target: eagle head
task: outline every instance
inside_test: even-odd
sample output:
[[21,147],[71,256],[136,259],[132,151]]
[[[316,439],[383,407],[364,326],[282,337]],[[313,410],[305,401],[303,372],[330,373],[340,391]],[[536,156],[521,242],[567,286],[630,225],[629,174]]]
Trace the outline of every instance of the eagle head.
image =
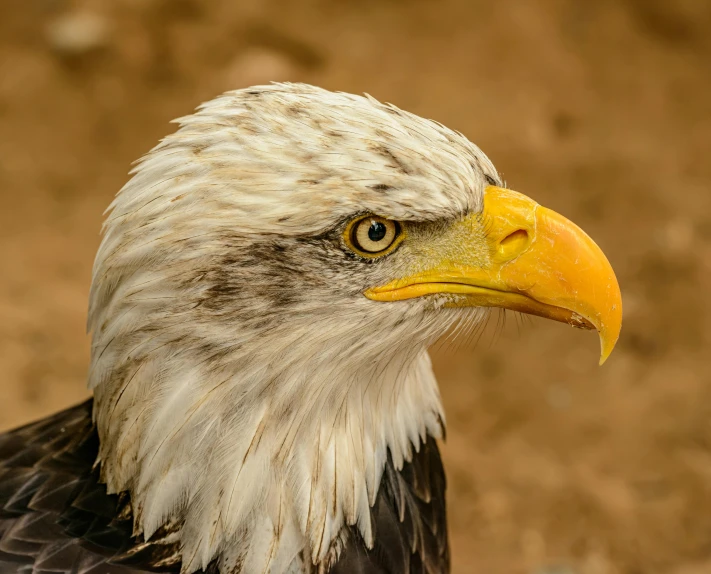
[[163,526],[180,542],[184,572],[199,570],[218,557],[225,570],[239,563],[246,571],[285,572],[299,554],[319,566],[337,557],[344,525],[356,526],[367,546],[374,538],[370,512],[388,455],[399,469],[424,442],[442,436],[444,416],[426,348],[458,321],[473,327],[494,307],[534,314],[599,331],[604,361],[619,335],[622,308],[615,275],[598,246],[574,224],[521,194],[505,189],[490,160],[460,133],[372,99],[295,84],[279,84],[229,92],[203,105],[140,161],[110,207],[94,268],[89,317],[93,355],[88,383],[94,392],[102,477],[110,492],[130,492],[136,533],[148,539]]

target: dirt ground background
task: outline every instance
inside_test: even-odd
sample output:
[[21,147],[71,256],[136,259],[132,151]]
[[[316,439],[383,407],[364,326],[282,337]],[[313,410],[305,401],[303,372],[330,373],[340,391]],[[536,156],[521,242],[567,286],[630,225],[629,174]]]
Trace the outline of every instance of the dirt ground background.
[[578,222],[604,249],[618,273],[625,303],[625,321],[619,346],[604,368],[596,367],[596,336],[539,320],[493,325],[477,344],[433,352],[450,423],[446,447],[454,572],[496,574],[698,574],[711,572],[711,192],[711,2],[704,0],[429,0],[85,0],[7,0],[0,5],[0,426],[8,428],[82,400],[88,353],[84,311],[103,210],[127,178],[128,166],[173,127],[166,123],[222,91],[274,80],[306,81],[332,89],[368,93],[462,131],[489,154],[510,185]]

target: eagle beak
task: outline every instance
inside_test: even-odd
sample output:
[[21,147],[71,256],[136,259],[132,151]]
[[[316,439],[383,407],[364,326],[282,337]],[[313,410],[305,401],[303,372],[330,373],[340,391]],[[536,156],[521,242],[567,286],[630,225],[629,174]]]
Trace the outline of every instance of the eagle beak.
[[446,306],[468,306],[498,307],[535,315],[598,331],[601,344],[600,364],[604,363],[614,348],[620,333],[622,317],[621,293],[613,270],[604,254],[591,238],[575,224],[553,211],[542,207],[526,196],[511,190],[490,186],[485,190],[483,213],[468,216],[458,223],[442,257],[424,272],[367,290],[364,295],[376,301],[395,301],[435,294],[448,294]]

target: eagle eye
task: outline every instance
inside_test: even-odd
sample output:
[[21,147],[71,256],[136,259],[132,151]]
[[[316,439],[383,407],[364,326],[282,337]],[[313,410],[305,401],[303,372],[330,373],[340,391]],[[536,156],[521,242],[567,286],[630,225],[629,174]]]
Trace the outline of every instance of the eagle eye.
[[347,227],[344,238],[348,247],[360,255],[366,257],[376,257],[384,255],[392,251],[399,242],[402,236],[401,231],[401,226],[398,222],[373,215],[369,215],[352,221]]

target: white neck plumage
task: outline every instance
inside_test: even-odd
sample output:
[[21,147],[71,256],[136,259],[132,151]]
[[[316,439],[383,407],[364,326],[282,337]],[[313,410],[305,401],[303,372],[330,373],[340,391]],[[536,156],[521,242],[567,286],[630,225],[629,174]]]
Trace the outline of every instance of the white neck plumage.
[[[305,555],[314,564],[328,564],[339,552],[339,533],[345,524],[357,526],[367,544],[373,542],[370,512],[389,450],[398,469],[427,436],[441,436],[443,417],[437,386],[424,344],[416,345],[402,332],[407,345],[394,352],[362,344],[362,333],[343,331],[340,345],[327,344],[292,327],[274,328],[256,345],[219,351],[181,340],[165,342],[161,337],[132,346],[116,337],[95,362],[91,377],[96,399],[95,415],[100,433],[102,476],[111,492],[131,491],[136,533],[148,539],[160,526],[174,524],[181,544],[184,573],[206,567],[217,556],[225,572],[238,562],[246,572],[288,572]],[[310,325],[309,333],[328,332],[327,326]],[[120,320],[126,325],[135,325],[128,310]]]

